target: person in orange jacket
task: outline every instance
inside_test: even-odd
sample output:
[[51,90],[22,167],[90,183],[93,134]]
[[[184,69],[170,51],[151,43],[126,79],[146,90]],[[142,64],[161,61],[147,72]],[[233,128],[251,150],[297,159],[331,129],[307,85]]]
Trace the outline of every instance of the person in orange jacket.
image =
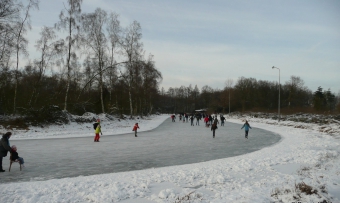
[[135,137],[137,137],[137,129],[139,128],[138,123],[135,123],[134,128],[133,126],[133,131],[135,131]]

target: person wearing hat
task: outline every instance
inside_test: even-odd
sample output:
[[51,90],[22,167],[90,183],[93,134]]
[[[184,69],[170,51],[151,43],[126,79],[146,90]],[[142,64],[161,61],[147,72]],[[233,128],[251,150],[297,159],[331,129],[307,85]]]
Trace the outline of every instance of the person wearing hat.
[[11,147],[10,148],[9,138],[10,138],[12,134],[11,132],[8,132],[4,134],[1,139],[0,142],[0,172],[5,172],[5,170],[3,170],[2,161],[4,159],[2,158],[7,156],[9,150],[12,154],[13,151]]
[[100,119],[97,119],[97,122],[94,124],[95,134],[94,142],[99,142],[100,137],[99,133],[101,133],[102,136],[100,121]]
[[20,164],[24,167],[25,167],[24,164],[24,160],[21,156],[20,158],[17,151],[17,147],[14,145],[10,148],[12,148],[11,157],[10,157],[12,161],[18,160]]

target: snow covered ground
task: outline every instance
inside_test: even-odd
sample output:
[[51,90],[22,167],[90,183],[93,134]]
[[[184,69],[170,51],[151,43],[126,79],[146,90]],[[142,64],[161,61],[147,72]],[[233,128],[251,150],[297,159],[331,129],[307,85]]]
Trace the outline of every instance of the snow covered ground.
[[[288,202],[340,202],[340,143],[338,134],[329,135],[325,132],[320,132],[320,126],[316,124],[306,124],[288,121],[278,123],[274,120],[243,116],[241,117],[227,117],[227,122],[242,124],[245,118],[249,121],[251,126],[268,130],[281,135],[282,139],[279,143],[252,153],[233,157],[193,164],[126,172],[71,178],[56,179],[44,181],[0,184],[0,202],[112,202],[135,203],[172,202],[182,203],[197,202]],[[28,131],[13,130],[14,134],[11,140],[20,139],[26,139],[87,136],[93,136],[93,129],[87,124],[74,124],[61,126],[53,126],[42,128],[33,128]],[[149,130],[161,124],[170,115],[163,115],[147,119],[112,121],[106,121],[103,115],[103,129],[108,129],[104,134],[110,134],[131,133],[131,128],[135,122],[141,123],[141,130]],[[331,129],[340,129],[339,125],[333,125]],[[2,177],[5,173],[0,174],[0,183]]]

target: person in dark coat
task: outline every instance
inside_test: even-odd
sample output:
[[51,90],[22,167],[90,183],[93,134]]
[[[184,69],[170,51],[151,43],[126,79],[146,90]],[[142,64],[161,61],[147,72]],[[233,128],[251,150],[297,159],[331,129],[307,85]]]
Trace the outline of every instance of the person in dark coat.
[[211,115],[209,115],[208,120],[209,120],[209,124],[212,125],[213,123],[212,124],[213,120],[213,119]]
[[12,153],[13,151],[11,147],[10,148],[9,138],[10,138],[12,134],[11,132],[7,132],[7,133],[3,135],[0,141],[0,165],[1,169],[0,167],[0,172],[5,172],[5,170],[3,170],[2,161],[3,161],[3,157],[6,157],[8,153],[8,151]]
[[220,118],[221,122],[221,126],[224,126],[225,121],[225,117],[222,115]]
[[213,131],[213,138],[215,138],[215,131],[217,128],[217,126],[218,122],[217,117],[216,117],[213,122],[213,123],[211,127],[211,131]]
[[190,116],[191,126],[194,126],[194,116],[192,115]]
[[195,118],[196,116],[196,125],[199,125],[200,115],[196,114]]

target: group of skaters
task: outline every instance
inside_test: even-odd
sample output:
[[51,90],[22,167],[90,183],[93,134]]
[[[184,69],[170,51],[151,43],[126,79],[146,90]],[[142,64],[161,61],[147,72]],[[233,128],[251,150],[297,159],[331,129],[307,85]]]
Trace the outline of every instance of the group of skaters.
[[[182,123],[188,122],[189,119],[191,122],[191,126],[195,126],[194,123],[195,120],[196,122],[195,124],[199,126],[199,122],[202,118],[204,122],[205,123],[205,127],[209,128],[210,126],[212,133],[213,131],[213,138],[215,138],[215,132],[218,127],[219,121],[220,120],[221,122],[221,126],[224,126],[226,118],[222,115],[220,115],[220,119],[219,120],[217,119],[217,115],[213,116],[211,114],[207,114],[201,113],[197,112],[199,113],[189,114],[185,113],[183,114],[179,114],[178,119],[179,117],[179,122],[184,122]],[[241,129],[245,128],[245,138],[248,139],[248,133],[251,128],[247,120],[242,127]],[[174,114],[171,115],[172,122],[176,122],[176,115]]]
[[[6,132],[2,137],[0,141],[0,172],[5,172],[2,166],[3,157],[7,156],[8,152],[10,152],[10,160],[18,163],[24,166],[24,159],[18,155],[17,148],[14,144],[11,147],[9,140],[12,134],[11,132]],[[199,125],[199,121],[203,118],[206,128],[211,126],[211,130],[213,133],[213,138],[215,138],[215,132],[219,123],[217,116],[208,115],[199,113],[195,114],[179,114],[179,121],[184,123],[185,122],[191,121],[191,126],[194,126],[194,120],[196,120],[196,125],[200,126]],[[99,142],[101,131],[100,119],[97,119],[96,123],[93,124],[95,132],[94,142]],[[251,128],[247,120],[241,129],[245,128],[245,138],[248,139],[248,133]],[[135,137],[137,137],[137,129],[139,129],[138,123],[135,123],[132,130],[135,132]],[[224,126],[225,120],[226,120],[224,116],[220,115],[221,126]],[[176,117],[174,114],[170,116],[175,123]]]

